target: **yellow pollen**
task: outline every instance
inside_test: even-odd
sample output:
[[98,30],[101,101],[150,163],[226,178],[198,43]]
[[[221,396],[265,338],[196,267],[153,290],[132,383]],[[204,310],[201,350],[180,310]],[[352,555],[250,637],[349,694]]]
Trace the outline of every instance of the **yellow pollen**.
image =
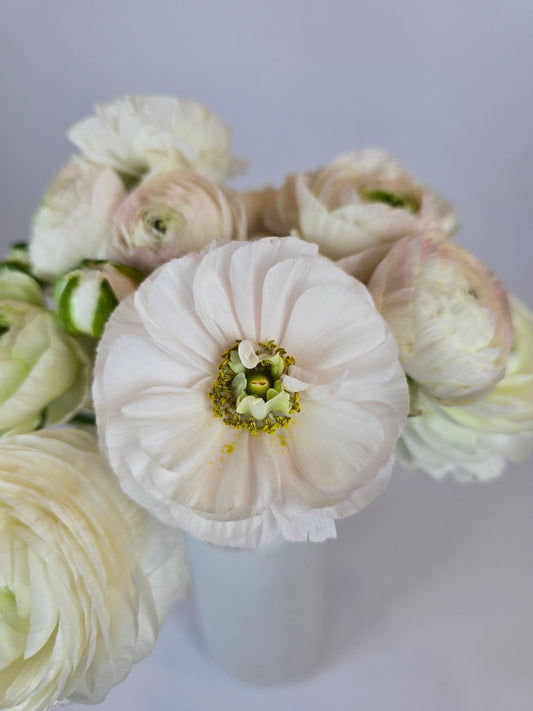
[[[265,419],[257,420],[250,416],[237,413],[236,408],[236,396],[232,389],[233,382],[237,371],[233,369],[234,363],[232,357],[237,350],[240,340],[221,355],[222,361],[218,369],[217,377],[209,394],[212,403],[215,416],[220,418],[228,425],[240,430],[246,430],[256,437],[261,432],[271,434],[280,428],[286,427],[291,421],[291,414],[300,411],[299,397],[297,393],[289,393],[290,399],[290,408],[288,414],[270,412]],[[246,392],[262,399],[266,396],[273,380],[279,384],[279,372],[274,376],[269,375],[270,365],[266,364],[266,373],[248,371]],[[259,342],[257,354],[281,355],[285,373],[290,366],[295,364],[294,358],[286,354],[285,349],[278,347],[272,340],[265,343]],[[225,445],[222,451],[222,455],[233,452],[233,445]]]

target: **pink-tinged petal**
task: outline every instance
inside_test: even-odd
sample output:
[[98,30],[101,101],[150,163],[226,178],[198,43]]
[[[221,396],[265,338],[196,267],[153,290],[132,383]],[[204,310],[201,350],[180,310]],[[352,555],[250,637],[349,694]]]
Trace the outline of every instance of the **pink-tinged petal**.
[[388,483],[392,474],[394,463],[394,456],[391,456],[388,462],[380,469],[376,475],[371,478],[362,486],[356,489],[350,497],[343,501],[333,506],[315,510],[316,517],[326,517],[329,522],[329,517],[336,518],[344,518],[358,512],[370,503],[384,490]]
[[105,361],[101,370],[101,380],[104,399],[111,401],[122,399],[152,386],[165,385],[180,387],[194,387],[207,377],[211,383],[214,379],[214,375],[208,376],[200,369],[195,369],[189,360],[179,359],[162,350],[153,341],[137,336],[120,335],[116,340]]
[[256,342],[262,340],[261,333],[261,323],[262,305],[260,285],[262,285],[268,272],[279,262],[300,254],[308,254],[317,250],[313,247],[306,246],[302,249],[302,242],[289,237],[283,240],[265,238],[258,241],[254,250],[238,250],[233,253],[230,269],[230,275],[233,298],[238,321],[246,331],[248,337]]
[[[195,536],[218,545],[253,546],[270,542],[279,536],[279,530],[273,519],[268,504],[274,497],[279,487],[279,474],[277,461],[270,448],[262,438],[255,439],[246,433],[231,434],[234,449],[223,453],[218,450],[219,460],[206,460],[206,466],[180,477],[164,468],[155,460],[150,457],[119,423],[112,422],[109,430],[115,446],[110,449],[115,468],[121,478],[123,489],[139,503],[150,508],[160,520],[179,527]],[[200,496],[203,483],[207,484],[206,498],[202,505],[206,509],[215,502],[223,509],[214,513],[204,510],[199,510],[181,502],[184,498]],[[237,500],[231,492],[234,488],[243,495],[239,506],[234,505]],[[243,465],[247,460],[254,466],[237,469],[236,464]],[[168,492],[165,488],[171,480],[176,487]],[[127,474],[133,466],[136,473],[135,479]],[[246,508],[251,505],[258,510],[246,513]],[[225,493],[224,486],[231,487]]]
[[407,374],[433,397],[449,404],[470,402],[491,391],[504,374],[512,339],[512,322],[508,300],[502,285],[486,267],[465,250],[445,241],[445,235],[436,230],[407,237],[398,242],[376,269],[369,284],[376,305],[389,325],[398,343],[401,362]]
[[238,340],[243,340],[248,335],[242,328],[239,322],[232,293],[232,287],[229,273],[234,252],[243,248],[243,244],[235,242],[210,251],[203,258],[195,273],[192,288],[195,312],[202,322],[205,329],[217,342],[220,353],[224,351]]
[[163,499],[196,510],[199,515],[210,514],[221,521],[228,517],[237,519],[248,518],[261,512],[273,498],[278,487],[276,462],[264,438],[255,438],[246,431],[238,431],[213,417],[212,404],[204,393],[182,389],[151,388],[132,399],[122,409],[123,413],[133,425],[139,445],[159,467],[155,469],[151,482],[154,488],[161,493]]
[[[288,429],[287,447],[292,458],[295,475],[290,484],[312,508],[337,504],[347,498],[354,490],[363,486],[382,468],[391,457],[398,434],[397,416],[391,409],[381,403],[366,403],[360,404],[342,401],[306,401],[302,401],[302,411]],[[335,451],[335,467],[331,466],[331,453]],[[306,436],[309,431],[313,432],[313,438]]]
[[203,367],[209,369],[214,359],[218,357],[220,346],[208,331],[195,311],[192,287],[200,259],[197,255],[189,255],[181,259],[170,262],[165,268],[156,272],[140,286],[135,295],[135,307],[141,320],[151,338],[164,349],[181,360],[187,359],[198,367]]
[[261,340],[266,341],[272,339],[279,343],[287,328],[288,320],[297,300],[305,290],[316,286],[337,285],[343,285],[359,293],[362,298],[372,304],[372,298],[364,286],[349,276],[342,273],[328,260],[321,258],[303,256],[287,259],[273,266],[265,276],[262,293],[261,330]]
[[[280,235],[295,230],[303,239],[319,244],[321,253],[335,260],[348,259],[367,251],[367,257],[357,274],[358,278],[368,278],[379,259],[370,264],[368,257],[377,246],[386,245],[383,255],[397,240],[425,229],[438,228],[450,235],[457,229],[457,222],[450,206],[432,191],[419,184],[397,163],[388,155],[374,149],[365,149],[358,155],[352,153],[340,156],[329,165],[314,172],[289,176],[281,189],[270,197],[264,209],[264,223]],[[398,198],[398,204],[390,205],[386,199],[387,194]]]
[[122,413],[133,425],[139,442],[145,451],[173,476],[173,473],[195,468],[201,464],[211,449],[223,447],[229,439],[226,435],[229,431],[222,421],[214,418],[212,404],[206,392],[180,387],[169,385],[150,387],[129,398],[127,403],[122,407]]
[[353,363],[341,383],[340,396],[345,399],[353,399],[360,402],[377,401],[385,401],[396,413],[402,423],[409,412],[409,397],[405,373],[399,362],[395,359],[397,351],[395,342],[390,332],[383,343],[373,349]]
[[389,242],[365,249],[357,254],[348,256],[338,260],[337,265],[347,273],[366,284],[370,279],[376,268],[389,251],[391,246]]
[[201,516],[205,514],[218,521],[249,520],[265,511],[276,496],[279,489],[279,479],[278,464],[271,447],[267,446],[264,438],[255,438],[246,431],[236,431],[226,426],[227,433],[214,443],[204,452],[203,461],[180,477],[173,487],[171,497],[178,503],[196,511]]
[[288,320],[286,331],[282,335],[281,341],[286,349],[295,359],[298,366],[312,372],[336,369],[343,369],[346,363],[354,360],[383,341],[387,328],[373,306],[352,289],[346,286],[328,285],[308,288],[297,300]]

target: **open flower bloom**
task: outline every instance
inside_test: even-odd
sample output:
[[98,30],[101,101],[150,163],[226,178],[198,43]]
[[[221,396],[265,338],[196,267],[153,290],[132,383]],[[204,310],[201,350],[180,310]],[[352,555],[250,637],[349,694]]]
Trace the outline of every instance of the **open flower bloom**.
[[439,228],[451,236],[458,227],[452,208],[435,193],[419,184],[385,152],[375,149],[365,149],[358,155],[351,153],[340,156],[328,166],[315,172],[289,176],[284,185],[273,198],[267,191],[263,195],[263,200],[269,199],[264,218],[270,234],[284,235],[292,231],[303,239],[318,243],[321,253],[335,260],[342,260],[341,264],[349,273],[366,282],[375,267],[395,242],[405,236],[430,228]]
[[149,272],[171,259],[195,250],[199,251],[216,237],[223,240],[246,239],[246,219],[243,207],[234,193],[191,171],[175,171],[148,177],[124,201],[115,217],[115,227],[107,248],[108,257],[131,265],[145,272]]
[[442,406],[415,387],[412,408],[416,414],[409,419],[398,445],[398,455],[401,463],[410,469],[425,471],[439,478],[450,472],[459,480],[488,480],[499,476],[503,471],[507,460],[516,462],[525,459],[533,448],[533,313],[516,298],[511,297],[514,337],[505,376],[488,395],[468,404],[460,406]]
[[68,135],[70,141],[80,149],[84,156],[96,163],[109,166],[121,173],[139,178],[151,171],[170,170],[177,168],[190,169],[218,182],[222,182],[241,165],[233,159],[231,153],[231,130],[211,111],[197,102],[163,96],[126,96],[110,103],[96,105],[96,115],[83,120],[72,127]]
[[80,158],[73,158],[62,170],[43,198],[42,203],[35,216],[30,247],[30,259],[35,274],[42,279],[53,281],[64,272],[74,267],[85,258],[101,259],[105,254],[105,246],[111,232],[113,215],[126,194],[122,181],[113,169],[95,165]]
[[200,538],[221,545],[257,546],[282,536],[289,540],[322,540],[335,535],[334,518],[349,515],[371,501],[384,486],[392,465],[392,454],[407,413],[408,394],[395,343],[365,287],[317,253],[317,247],[293,238],[267,238],[253,242],[234,242],[212,249],[202,256],[188,255],[164,265],[118,306],[107,325],[97,355],[93,395],[101,444],[126,492],[162,519]]
[[512,322],[508,298],[502,285],[490,271],[467,251],[446,241],[443,234],[435,231],[405,238],[395,245],[373,274],[369,287],[377,307],[387,322],[397,340],[402,364],[407,374],[429,395],[448,405],[472,401],[488,393],[504,375],[513,334]]
[[168,607],[187,592],[188,570],[182,538],[175,530],[163,525],[125,496],[99,453],[93,436],[74,430],[43,430],[35,433],[7,438],[0,445],[0,706],[19,711],[42,711],[59,700],[84,703],[102,702],[110,689],[125,678],[133,664],[151,652]]

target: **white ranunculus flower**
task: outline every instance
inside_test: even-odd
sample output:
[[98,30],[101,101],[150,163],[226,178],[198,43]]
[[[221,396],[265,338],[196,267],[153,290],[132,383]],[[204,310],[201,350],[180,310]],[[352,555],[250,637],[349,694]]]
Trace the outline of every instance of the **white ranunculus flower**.
[[108,258],[127,263],[147,273],[171,259],[193,251],[199,251],[214,239],[231,240],[246,240],[246,218],[244,210],[236,194],[191,171],[175,171],[146,178],[125,200],[115,216],[115,228],[107,248]]
[[58,323],[54,313],[43,308],[19,301],[2,301],[0,305],[0,436],[28,431],[41,427],[43,423],[54,424],[66,421],[76,414],[84,405],[88,396],[90,375],[90,361],[88,355],[77,340],[65,333]]
[[187,593],[188,569],[182,538],[174,529],[166,527],[124,495],[99,453],[93,436],[74,430],[43,430],[5,439],[0,445],[0,707],[17,711],[43,711],[57,701],[88,703],[102,702],[110,689],[124,679],[133,664],[150,653],[165,615],[172,603]]
[[335,260],[341,260],[341,266],[361,280],[367,281],[375,267],[395,242],[405,236],[431,228],[438,228],[451,236],[457,230],[457,221],[451,207],[435,193],[416,181],[384,151],[376,149],[365,149],[358,154],[350,153],[342,155],[325,168],[313,172],[290,175],[273,200],[266,203],[264,221],[270,234],[284,235],[293,232],[305,240],[318,243],[321,253]]
[[97,259],[105,257],[106,245],[112,230],[112,217],[126,194],[124,186],[118,175],[111,168],[99,166],[79,158],[73,158],[63,169],[48,190],[34,218],[33,233],[30,245],[30,256],[33,269],[37,276],[52,282],[64,272],[74,267],[85,258]]
[[189,169],[221,183],[241,165],[231,156],[231,130],[211,111],[197,102],[163,96],[126,96],[110,103],[96,105],[96,115],[79,122],[70,129],[68,137],[90,161],[109,166],[126,175],[141,177],[151,171],[166,171],[178,168]]
[[406,373],[429,395],[444,403],[457,404],[472,401],[488,393],[505,374],[513,333],[510,307],[505,289],[492,272],[469,252],[447,241],[442,233],[434,231],[404,238],[395,245],[374,272],[369,287],[377,307],[391,329],[398,344],[401,361]]
[[414,388],[414,399],[411,408],[418,413],[409,419],[398,445],[398,455],[401,463],[411,469],[425,471],[439,478],[450,472],[459,480],[477,479],[482,481],[498,477],[503,471],[506,461],[523,461],[533,449],[533,313],[517,299],[512,296],[511,300],[514,329],[514,339],[505,376],[488,395],[468,404],[460,406],[443,406],[427,396],[419,389]]
[[405,421],[408,404],[407,386],[393,339],[365,287],[317,253],[317,247],[290,237],[227,244],[200,255],[188,255],[164,265],[118,306],[107,325],[97,355],[93,394],[101,443],[126,492],[165,521],[217,545],[257,546],[278,538],[319,541],[335,535],[334,519],[349,515],[368,503],[384,486],[390,471],[395,443]]

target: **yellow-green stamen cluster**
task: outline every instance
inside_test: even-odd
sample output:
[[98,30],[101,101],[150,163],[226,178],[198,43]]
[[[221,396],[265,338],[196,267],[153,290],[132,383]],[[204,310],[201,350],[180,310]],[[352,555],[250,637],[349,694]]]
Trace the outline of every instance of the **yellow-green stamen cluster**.
[[413,214],[417,214],[420,210],[420,203],[413,195],[409,195],[394,193],[388,190],[377,187],[361,187],[358,192],[361,198],[366,202],[377,202],[385,204],[397,209],[402,209]]
[[222,355],[222,362],[219,367],[217,376],[209,396],[212,401],[215,415],[222,418],[226,424],[239,429],[245,429],[254,434],[261,432],[272,433],[288,424],[293,413],[300,410],[298,394],[286,391],[283,387],[281,377],[295,361],[293,357],[287,355],[284,349],[279,347],[272,341],[265,343],[258,343],[255,352],[258,361],[254,368],[246,368],[239,355],[239,340]]

